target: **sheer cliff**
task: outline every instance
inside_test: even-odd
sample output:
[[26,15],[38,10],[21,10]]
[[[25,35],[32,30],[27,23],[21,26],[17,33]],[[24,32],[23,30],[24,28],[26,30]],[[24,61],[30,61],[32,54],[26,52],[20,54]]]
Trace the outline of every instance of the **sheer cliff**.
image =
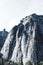
[[30,62],[34,63],[38,61],[42,61],[43,59],[43,15],[39,15],[33,14],[29,16],[27,16],[21,20],[19,24],[18,25],[13,27],[11,31],[9,33],[6,40],[5,41],[5,42],[1,50],[1,53],[4,55],[2,56],[4,59],[8,59],[14,62],[18,63],[18,62],[22,63],[23,61],[23,65],[25,65],[28,61],[32,61]]

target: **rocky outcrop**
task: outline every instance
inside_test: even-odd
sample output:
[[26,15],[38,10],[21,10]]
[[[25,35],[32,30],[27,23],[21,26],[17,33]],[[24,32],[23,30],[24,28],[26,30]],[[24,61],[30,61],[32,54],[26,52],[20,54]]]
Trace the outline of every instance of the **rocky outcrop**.
[[0,51],[1,49],[2,48],[7,37],[8,33],[4,28],[3,31],[0,31]]
[[30,62],[34,63],[38,61],[42,61],[43,59],[43,16],[41,15],[31,14],[33,15],[27,16],[20,21],[20,24],[14,27],[13,28],[9,33],[7,38],[5,42],[1,51],[1,53],[4,55],[2,56],[4,59],[8,59],[12,61],[17,63],[20,62],[20,63],[23,62],[23,65],[25,65],[28,61],[32,61]]

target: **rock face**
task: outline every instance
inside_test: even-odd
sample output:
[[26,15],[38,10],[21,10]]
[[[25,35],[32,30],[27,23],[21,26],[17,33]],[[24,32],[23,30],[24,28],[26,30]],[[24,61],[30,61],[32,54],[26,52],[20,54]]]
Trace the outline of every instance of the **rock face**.
[[2,31],[0,31],[0,49],[1,49],[3,45],[8,34],[8,33],[5,29]]
[[1,53],[4,55],[2,56],[4,59],[8,59],[12,61],[17,63],[20,62],[20,63],[23,62],[23,65],[24,65],[29,61],[33,62],[33,63],[38,61],[42,61],[43,59],[43,16],[41,15],[31,14],[33,15],[27,16],[20,21],[20,24],[14,27],[13,28],[9,33],[7,38],[4,44],[2,50],[1,48]]

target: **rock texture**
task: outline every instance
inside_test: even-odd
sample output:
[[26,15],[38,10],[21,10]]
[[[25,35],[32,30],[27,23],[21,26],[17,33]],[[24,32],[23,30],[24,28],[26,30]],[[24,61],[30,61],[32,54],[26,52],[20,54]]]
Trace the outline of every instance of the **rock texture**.
[[23,62],[23,65],[24,65],[29,61],[31,61],[33,63],[38,61],[42,61],[43,59],[43,16],[41,15],[31,14],[33,15],[27,16],[20,21],[20,24],[14,27],[13,28],[9,33],[7,38],[4,44],[2,50],[1,48],[1,53],[4,55],[2,56],[4,59],[8,59],[12,61],[17,63],[20,62],[20,63]]
[[0,51],[1,49],[2,48],[5,41],[7,37],[8,33],[4,28],[3,31],[0,31]]

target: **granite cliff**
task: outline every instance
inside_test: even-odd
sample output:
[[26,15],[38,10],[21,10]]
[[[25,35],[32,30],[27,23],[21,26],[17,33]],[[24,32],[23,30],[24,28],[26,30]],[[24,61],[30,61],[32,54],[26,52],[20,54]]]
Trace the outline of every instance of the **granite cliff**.
[[31,61],[33,64],[38,61],[43,61],[43,15],[39,15],[33,14],[29,16],[27,16],[21,20],[19,24],[13,27],[11,31],[9,33],[6,40],[5,41],[5,42],[1,50],[1,53],[4,55],[2,57],[5,59],[7,59],[17,63],[19,62],[22,63],[23,61],[23,65],[27,65],[25,64],[29,61]]

